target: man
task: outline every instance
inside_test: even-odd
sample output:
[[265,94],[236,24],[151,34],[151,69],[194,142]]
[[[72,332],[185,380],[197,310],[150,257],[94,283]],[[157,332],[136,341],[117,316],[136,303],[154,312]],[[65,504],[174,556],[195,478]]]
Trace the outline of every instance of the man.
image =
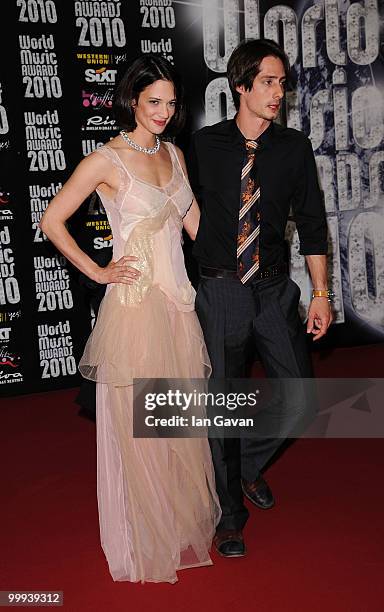
[[[203,128],[194,134],[189,169],[192,186],[201,205],[201,221],[193,252],[200,266],[200,281],[196,301],[196,308],[204,333],[213,368],[212,376],[219,378],[244,378],[247,352],[250,340],[255,344],[269,378],[311,378],[311,367],[304,329],[298,314],[300,289],[287,275],[284,234],[291,205],[300,237],[300,251],[306,258],[314,290],[309,310],[306,330],[316,341],[325,335],[331,320],[326,266],[327,234],[325,214],[311,144],[302,133],[273,123],[279,113],[290,64],[283,50],[273,41],[263,39],[245,41],[233,52],[229,60],[227,74],[237,113],[234,119]],[[244,556],[245,548],[242,530],[248,517],[243,495],[256,505],[266,509],[274,505],[272,493],[260,472],[279,446],[281,440],[210,439],[216,477],[216,483],[223,514],[214,542],[219,554],[229,557]]]

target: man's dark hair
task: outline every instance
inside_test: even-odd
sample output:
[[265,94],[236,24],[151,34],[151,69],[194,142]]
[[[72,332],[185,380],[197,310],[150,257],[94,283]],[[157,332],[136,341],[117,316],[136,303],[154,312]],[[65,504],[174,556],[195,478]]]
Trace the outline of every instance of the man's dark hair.
[[259,39],[257,40],[246,40],[240,43],[232,53],[229,59],[227,69],[227,76],[233,99],[236,109],[240,108],[240,94],[236,91],[236,87],[243,86],[249,92],[252,88],[254,80],[260,70],[260,65],[263,59],[268,56],[272,56],[281,60],[283,64],[287,79],[290,71],[290,66],[288,58],[283,49],[274,41],[270,39]]
[[115,91],[113,102],[113,113],[117,123],[120,127],[128,131],[133,131],[136,127],[135,114],[132,104],[138,101],[140,93],[148,86],[158,80],[168,81],[173,84],[175,93],[176,105],[175,113],[161,136],[166,137],[173,136],[181,130],[184,125],[186,113],[184,103],[184,93],[181,81],[174,68],[168,61],[161,57],[150,55],[143,55],[136,59],[128,68],[121,79]]

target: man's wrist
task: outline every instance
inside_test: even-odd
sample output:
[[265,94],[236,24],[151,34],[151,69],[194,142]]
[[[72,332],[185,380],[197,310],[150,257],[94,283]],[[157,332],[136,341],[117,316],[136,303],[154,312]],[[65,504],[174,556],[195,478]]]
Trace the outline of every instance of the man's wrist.
[[335,295],[331,290],[325,289],[312,289],[312,299],[317,298],[326,298],[329,302],[333,302]]

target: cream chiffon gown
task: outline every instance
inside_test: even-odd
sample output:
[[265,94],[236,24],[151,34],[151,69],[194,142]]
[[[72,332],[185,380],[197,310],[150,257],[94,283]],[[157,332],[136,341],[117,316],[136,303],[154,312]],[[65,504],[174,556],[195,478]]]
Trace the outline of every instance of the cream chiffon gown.
[[113,580],[177,582],[176,570],[211,564],[209,549],[220,514],[208,441],[204,438],[182,439],[156,439],[132,438],[132,378],[203,378],[210,374],[210,364],[194,307],[195,293],[187,277],[181,245],[182,219],[190,207],[193,196],[172,144],[166,143],[172,162],[172,178],[166,187],[159,188],[134,176],[122,162],[116,150],[104,144],[96,153],[105,156],[120,173],[120,187],[114,199],[110,200],[100,193],[112,229],[114,242],[113,257],[115,261],[125,255],[133,255],[139,258],[133,265],[142,272],[140,278],[134,285],[109,284],[101,306],[96,324],[87,344],[79,368],[84,377],[97,381],[97,430],[98,500],[101,541]]

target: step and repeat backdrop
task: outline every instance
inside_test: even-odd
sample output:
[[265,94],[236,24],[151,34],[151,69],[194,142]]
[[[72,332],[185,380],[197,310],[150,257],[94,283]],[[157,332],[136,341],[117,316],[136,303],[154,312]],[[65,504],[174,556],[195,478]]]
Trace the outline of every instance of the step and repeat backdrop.
[[[244,38],[268,37],[280,41],[292,62],[295,87],[288,94],[280,120],[310,136],[316,158],[329,222],[329,278],[336,295],[336,318],[327,343],[342,345],[384,341],[384,114],[383,6],[376,0],[296,0],[280,3],[264,0],[86,0],[14,0],[8,2],[1,40],[0,117],[0,393],[7,395],[74,386],[79,382],[77,363],[95,317],[95,306],[103,291],[80,275],[57,253],[38,227],[43,212],[81,158],[116,135],[118,130],[110,109],[115,85],[128,63],[142,53],[160,54],[176,65],[184,78],[190,113],[188,127],[179,144],[186,147],[190,132],[235,114],[225,75],[226,63],[233,49]],[[70,222],[70,230],[83,248],[103,266],[111,257],[112,234],[98,197],[93,193]],[[303,259],[298,253],[298,243],[293,221],[286,232],[291,245],[291,276],[301,285],[303,313],[309,303],[310,287]]]

